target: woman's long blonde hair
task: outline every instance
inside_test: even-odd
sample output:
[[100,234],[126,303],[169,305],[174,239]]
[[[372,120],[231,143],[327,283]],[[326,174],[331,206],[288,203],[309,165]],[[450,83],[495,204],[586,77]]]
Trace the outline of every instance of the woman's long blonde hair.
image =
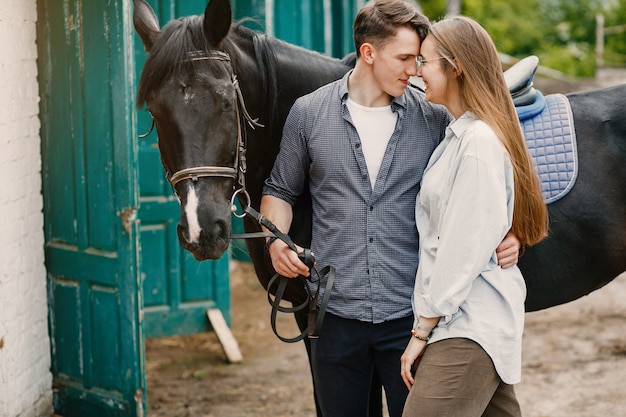
[[435,42],[439,53],[445,58],[439,61],[445,66],[453,66],[459,75],[457,79],[462,100],[469,109],[493,129],[509,154],[514,169],[514,186],[515,194],[512,230],[523,246],[537,243],[547,236],[548,228],[548,214],[534,165],[525,143],[516,111],[506,83],[496,48],[491,38],[481,25],[470,18],[461,16],[453,16],[442,20],[432,25],[428,34]]

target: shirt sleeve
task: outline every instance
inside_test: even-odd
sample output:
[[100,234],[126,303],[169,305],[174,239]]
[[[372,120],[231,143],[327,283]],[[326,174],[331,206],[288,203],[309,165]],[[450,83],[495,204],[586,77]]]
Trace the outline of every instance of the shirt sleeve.
[[290,110],[283,129],[279,152],[275,160],[270,176],[265,182],[263,194],[272,195],[285,201],[293,206],[302,193],[305,186],[309,168],[309,160],[305,135],[303,129],[306,112],[306,102],[301,98],[296,101]]
[[460,156],[458,165],[449,169],[456,169],[448,201],[439,225],[438,243],[431,276],[426,278],[422,294],[416,296],[417,313],[425,317],[442,317],[441,325],[450,320],[470,293],[474,280],[493,262],[497,263],[495,250],[510,228],[508,200],[512,198],[512,193],[507,192],[505,169],[506,154],[499,142],[490,142],[486,152],[471,153]]

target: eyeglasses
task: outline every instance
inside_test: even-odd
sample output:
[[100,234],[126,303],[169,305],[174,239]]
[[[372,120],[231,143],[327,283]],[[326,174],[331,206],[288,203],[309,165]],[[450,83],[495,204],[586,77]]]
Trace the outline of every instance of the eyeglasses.
[[417,69],[421,71],[425,63],[436,60],[445,59],[445,57],[441,56],[436,58],[432,58],[427,60],[424,59],[422,55],[420,55],[416,58],[417,68]]

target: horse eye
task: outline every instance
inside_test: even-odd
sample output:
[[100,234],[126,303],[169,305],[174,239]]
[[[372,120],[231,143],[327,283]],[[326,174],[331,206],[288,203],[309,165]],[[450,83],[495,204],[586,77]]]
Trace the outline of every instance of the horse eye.
[[232,99],[224,98],[222,101],[222,111],[225,112],[229,111],[232,109],[233,105],[233,101]]
[[222,112],[226,112],[231,110],[233,106],[233,95],[226,90],[222,89],[218,89],[215,91],[216,95],[215,94],[216,102],[216,106],[219,102]]

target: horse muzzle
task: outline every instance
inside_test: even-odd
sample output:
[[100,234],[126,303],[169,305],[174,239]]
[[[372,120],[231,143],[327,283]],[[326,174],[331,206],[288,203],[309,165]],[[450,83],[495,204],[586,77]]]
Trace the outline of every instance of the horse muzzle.
[[220,258],[228,248],[230,241],[229,237],[231,232],[229,225],[222,221],[216,221],[209,232],[202,229],[195,240],[191,238],[189,232],[189,228],[181,224],[177,225],[177,230],[180,246],[191,253],[197,261],[211,260],[215,260]]

